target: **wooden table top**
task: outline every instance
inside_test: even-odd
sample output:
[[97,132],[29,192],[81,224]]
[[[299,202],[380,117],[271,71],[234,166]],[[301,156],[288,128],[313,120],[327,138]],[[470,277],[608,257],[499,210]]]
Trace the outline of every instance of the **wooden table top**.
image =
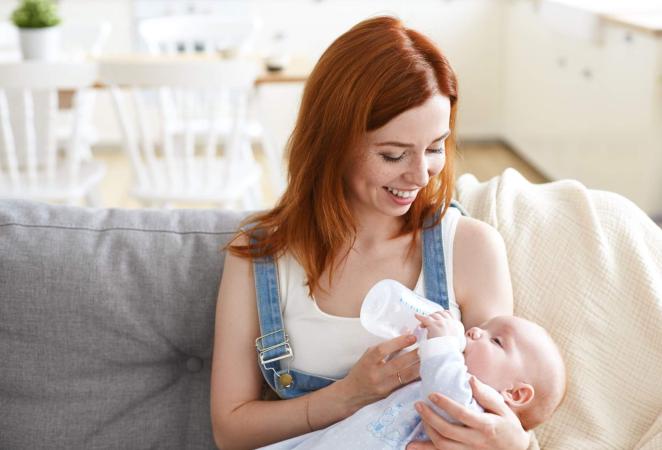
[[[301,56],[291,58],[283,69],[275,71],[267,69],[266,63],[262,60],[256,57],[255,60],[259,61],[261,71],[258,75],[255,84],[259,85],[273,83],[301,83],[306,81],[315,63],[308,58]],[[158,62],[178,62],[185,63],[188,61],[206,61],[223,60],[215,56],[205,55],[151,55],[139,53],[133,54],[123,54],[102,56],[97,61],[102,64],[116,62],[130,62],[134,61],[143,62],[147,62],[151,61]]]

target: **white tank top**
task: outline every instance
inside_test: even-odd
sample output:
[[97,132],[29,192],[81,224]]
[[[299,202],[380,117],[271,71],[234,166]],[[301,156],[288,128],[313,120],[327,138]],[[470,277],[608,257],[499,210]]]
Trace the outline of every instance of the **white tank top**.
[[[368,348],[384,340],[371,334],[362,327],[358,317],[344,317],[327,314],[320,309],[313,298],[308,295],[305,272],[302,266],[288,253],[278,259],[277,264],[281,306],[285,328],[290,340],[294,355],[289,361],[289,367],[310,374],[337,379],[343,378]],[[460,310],[455,298],[453,286],[453,241],[460,212],[455,208],[449,208],[442,220],[442,242],[444,253],[450,313],[460,321]],[[417,294],[424,296],[424,272],[422,268],[414,290]]]

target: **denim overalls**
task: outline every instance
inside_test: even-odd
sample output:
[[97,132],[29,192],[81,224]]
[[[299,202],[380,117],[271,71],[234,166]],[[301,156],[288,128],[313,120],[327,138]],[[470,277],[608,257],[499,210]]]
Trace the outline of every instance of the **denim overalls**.
[[[284,399],[293,398],[324,387],[337,380],[307,373],[281,366],[281,361],[294,355],[284,328],[280,307],[278,279],[276,265],[272,257],[254,258],[253,263],[256,295],[261,335],[256,341],[259,366],[266,381],[279,397]],[[441,305],[445,309],[449,309],[444,256],[441,224],[432,228],[424,228],[422,235],[423,239],[422,251],[425,288],[425,297]],[[465,215],[464,209],[453,201],[450,207],[456,207]],[[280,377],[288,373],[291,377]]]

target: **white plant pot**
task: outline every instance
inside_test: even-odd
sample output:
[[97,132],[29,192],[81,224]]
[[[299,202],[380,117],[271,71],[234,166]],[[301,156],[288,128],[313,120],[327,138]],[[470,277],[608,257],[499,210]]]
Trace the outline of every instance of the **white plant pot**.
[[22,55],[24,60],[55,60],[59,57],[60,43],[60,27],[57,26],[42,28],[19,28],[19,36]]

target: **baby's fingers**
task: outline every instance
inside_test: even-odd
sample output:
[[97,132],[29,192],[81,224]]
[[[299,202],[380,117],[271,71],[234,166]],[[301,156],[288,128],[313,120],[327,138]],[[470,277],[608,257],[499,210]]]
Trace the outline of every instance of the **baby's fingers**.
[[429,326],[431,321],[429,317],[421,315],[422,314],[415,313],[415,316],[418,321],[419,319],[420,325],[423,328],[427,328],[425,327]]

